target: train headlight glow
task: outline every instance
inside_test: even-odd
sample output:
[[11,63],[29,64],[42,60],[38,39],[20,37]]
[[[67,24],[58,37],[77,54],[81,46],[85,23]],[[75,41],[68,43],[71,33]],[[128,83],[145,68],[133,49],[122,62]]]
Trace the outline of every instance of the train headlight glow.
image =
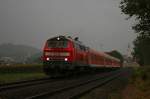
[[59,36],[57,39],[58,40],[60,40]]
[[66,61],[68,61],[68,58],[63,59]]
[[49,59],[51,58],[46,58],[47,61],[51,60]]

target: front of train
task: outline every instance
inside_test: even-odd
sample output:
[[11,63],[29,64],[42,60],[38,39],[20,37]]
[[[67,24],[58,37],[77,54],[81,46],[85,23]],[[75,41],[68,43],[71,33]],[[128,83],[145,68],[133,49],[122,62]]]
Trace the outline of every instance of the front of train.
[[49,75],[58,73],[62,73],[67,70],[73,68],[73,45],[72,41],[68,38],[64,36],[56,36],[58,37],[51,38],[47,40],[45,46],[43,50],[43,64],[44,72]]

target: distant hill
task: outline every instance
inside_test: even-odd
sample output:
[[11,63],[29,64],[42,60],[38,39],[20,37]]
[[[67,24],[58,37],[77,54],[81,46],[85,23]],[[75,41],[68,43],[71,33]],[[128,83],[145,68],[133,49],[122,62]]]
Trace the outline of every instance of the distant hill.
[[42,52],[38,49],[30,46],[24,45],[17,45],[9,43],[7,44],[1,44],[0,47],[0,58],[3,57],[10,57],[15,60],[15,61],[21,63],[19,62],[23,63],[21,62],[26,62],[28,58],[29,59],[31,57],[35,56],[36,57],[37,56],[38,58],[41,53]]
[[40,53],[37,53],[33,55],[32,56],[27,58],[26,63],[30,64],[33,63],[42,63],[42,58],[41,60],[42,52],[38,52]]

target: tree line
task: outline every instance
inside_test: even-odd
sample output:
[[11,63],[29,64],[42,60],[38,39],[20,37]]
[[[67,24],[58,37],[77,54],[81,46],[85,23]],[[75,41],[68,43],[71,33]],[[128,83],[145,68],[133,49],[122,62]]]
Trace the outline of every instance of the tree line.
[[133,56],[141,66],[148,65],[150,65],[150,0],[121,0],[120,4],[120,8],[122,12],[122,13],[128,16],[128,20],[130,18],[134,18],[136,22],[135,25],[132,26],[132,28],[135,32],[136,34],[137,32],[137,37],[134,41],[133,43],[134,45],[133,51],[134,50],[132,54],[133,54]]

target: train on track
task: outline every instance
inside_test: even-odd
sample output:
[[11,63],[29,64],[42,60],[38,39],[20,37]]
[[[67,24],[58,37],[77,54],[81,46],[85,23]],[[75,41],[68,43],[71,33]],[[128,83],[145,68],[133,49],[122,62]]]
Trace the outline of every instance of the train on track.
[[79,38],[72,39],[71,37],[61,36],[62,35],[48,39],[46,42],[43,51],[43,66],[44,72],[48,75],[64,74],[68,72],[87,70],[97,69],[108,68],[120,68],[121,66],[121,61],[118,59],[107,54],[103,52],[99,52],[93,49],[86,46],[81,42],[77,39]]

